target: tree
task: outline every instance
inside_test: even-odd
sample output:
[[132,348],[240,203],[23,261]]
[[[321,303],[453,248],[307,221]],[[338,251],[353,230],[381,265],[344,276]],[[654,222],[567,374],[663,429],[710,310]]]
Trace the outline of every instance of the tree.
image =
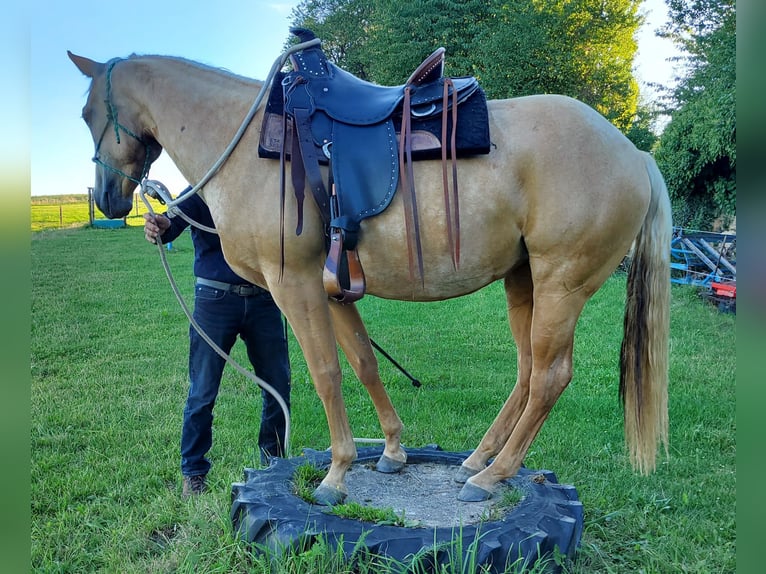
[[369,0],[304,0],[292,10],[291,21],[293,26],[311,29],[322,41],[322,49],[332,61],[344,69],[364,79],[371,79],[368,70],[370,60],[366,51],[368,30],[371,21],[375,3]]
[[655,132],[654,126],[657,117],[657,113],[654,106],[640,100],[633,120],[625,134],[639,149],[649,152],[654,148],[659,138]]
[[376,82],[394,84],[402,82],[428,54],[438,47],[445,47],[447,56],[445,70],[446,75],[474,75],[476,57],[475,39],[478,32],[484,28],[491,17],[491,2],[487,0],[377,0],[376,26],[370,30],[370,43],[376,45],[369,55],[373,60]]
[[594,107],[625,132],[645,141],[647,134],[641,131],[638,85],[632,73],[632,64],[637,48],[634,36],[643,19],[637,12],[642,0],[305,0],[293,12],[292,24],[313,28],[323,40],[325,48],[338,64],[356,75],[381,84],[399,84],[435,47],[442,46],[447,50],[446,73],[450,75],[476,75],[490,98],[501,98],[543,93],[558,93],[572,96]]
[[484,27],[475,46],[482,78],[493,97],[508,97],[540,93],[558,93],[572,96],[594,107],[625,132],[633,122],[637,110],[639,93],[638,84],[632,74],[632,64],[637,48],[634,36],[642,20],[637,12],[640,0],[510,0],[493,3],[493,25]]
[[472,37],[480,26],[481,14],[487,12],[489,3],[485,0],[305,0],[292,11],[291,20],[293,25],[312,29],[322,40],[324,50],[333,62],[359,77],[384,85],[394,85],[404,82],[408,76],[427,55],[439,46],[445,47],[449,55],[446,65],[448,75],[464,75],[472,73]]
[[659,165],[665,176],[674,206],[674,219],[677,225],[702,229],[710,228],[716,219],[726,225],[736,216],[736,11],[734,0],[668,0],[670,21],[663,31],[688,53],[685,74],[670,95],[671,118],[662,135],[655,153]]

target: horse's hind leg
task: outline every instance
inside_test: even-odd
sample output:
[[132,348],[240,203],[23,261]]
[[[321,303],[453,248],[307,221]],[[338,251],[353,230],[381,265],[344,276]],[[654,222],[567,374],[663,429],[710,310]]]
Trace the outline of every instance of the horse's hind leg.
[[575,325],[585,302],[592,292],[586,293],[584,288],[575,291],[549,292],[541,296],[538,282],[534,299],[534,311],[531,330],[532,365],[527,402],[506,443],[489,466],[467,480],[458,498],[464,501],[479,501],[491,497],[494,485],[500,481],[515,475],[522,463],[528,449],[557,400],[572,378],[572,357]]
[[529,264],[525,264],[513,270],[506,278],[505,286],[510,326],[517,348],[517,380],[512,392],[475,450],[463,463],[455,477],[456,481],[462,483],[485,468],[486,462],[503,448],[516,425],[527,403],[529,392],[529,385],[532,367],[531,341],[530,337],[533,308],[533,286]]
[[330,309],[337,340],[359,380],[363,383],[374,404],[385,439],[384,451],[376,466],[379,471],[388,473],[397,472],[403,468],[406,461],[406,454],[400,442],[403,425],[393,406],[380,378],[377,360],[375,356],[365,327],[355,305],[342,305],[331,301]]

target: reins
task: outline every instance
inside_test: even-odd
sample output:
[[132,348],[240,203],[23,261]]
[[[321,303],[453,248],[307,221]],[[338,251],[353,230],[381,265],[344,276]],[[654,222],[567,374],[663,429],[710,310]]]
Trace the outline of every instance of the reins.
[[[173,199],[168,189],[160,181],[146,179],[149,170],[148,159],[149,146],[143,139],[117,121],[117,111],[112,102],[111,93],[111,72],[118,59],[111,62],[107,72],[107,107],[108,121],[99,139],[93,161],[139,185],[139,194],[149,213],[155,215],[154,209],[146,196],[148,195],[167,207],[167,215],[171,217],[178,216],[194,227],[217,235],[219,230],[204,225],[187,216],[178,205],[197,192],[215,175],[231,154],[238,144],[260,105],[267,90],[272,84],[274,75],[282,68],[290,54],[320,43],[319,38],[294,45],[283,53],[274,63],[258,94],[235,136],[219,158],[198,183],[187,192]],[[192,326],[214,351],[237,371],[274,397],[282,410],[285,420],[285,456],[290,458],[291,419],[288,406],[282,396],[268,383],[241,365],[215,343],[204,331],[194,318],[174,278],[161,242],[157,242],[161,262],[172,289],[184,313]],[[146,147],[146,158],[140,181],[98,159],[98,150],[110,123],[113,124],[118,144],[120,130],[141,142]],[[381,353],[412,382],[413,386],[420,387],[422,383],[410,374],[374,341],[370,339],[372,346]],[[384,443],[386,439],[364,438],[353,438],[356,443]]]
[[291,422],[289,409],[285,401],[275,388],[254,373],[245,368],[215,343],[200,326],[194,318],[179,289],[168,263],[162,243],[158,241],[157,245],[164,270],[174,293],[189,322],[201,337],[210,345],[212,349],[238,372],[255,383],[275,398],[281,409],[285,418],[285,439],[284,450],[286,458],[290,458],[290,444]]
[[[154,197],[167,206],[169,216],[179,216],[192,225],[205,231],[218,234],[216,229],[200,224],[184,214],[178,205],[199,191],[217,172],[231,154],[249,125],[276,73],[284,64],[288,56],[293,52],[318,43],[318,39],[292,46],[275,61],[254,102],[236,134],[221,156],[198,183],[186,194],[173,199],[165,186],[158,182],[147,180],[148,166],[144,165],[144,171],[139,181],[93,157],[95,162],[124,176],[140,185],[140,196],[149,213],[156,215],[146,195]],[[160,259],[173,291],[190,324],[218,355],[234,367],[236,371],[252,381],[275,398],[283,413],[285,420],[285,440],[284,449],[286,458],[290,456],[290,444],[291,422],[289,409],[283,397],[268,383],[252,372],[246,369],[218,346],[204,331],[194,318],[180,291],[174,278],[161,242],[157,242]],[[115,60],[110,65],[107,72],[107,102],[109,121],[113,123],[119,144],[119,129],[141,141],[146,147],[148,161],[148,145],[132,132],[117,121],[117,113],[111,101],[111,72],[114,66],[120,60]],[[96,156],[102,139],[109,124],[107,122],[96,149]]]
[[[276,59],[254,102],[235,135],[230,143],[219,158],[202,178],[187,194],[174,200],[169,195],[161,199],[168,207],[169,212],[177,205],[200,190],[214,176],[236,147],[255,114],[273,80],[274,75],[283,67],[290,54],[321,43],[318,38],[292,46]],[[143,183],[140,192],[145,203],[148,201],[143,197],[144,189]]]

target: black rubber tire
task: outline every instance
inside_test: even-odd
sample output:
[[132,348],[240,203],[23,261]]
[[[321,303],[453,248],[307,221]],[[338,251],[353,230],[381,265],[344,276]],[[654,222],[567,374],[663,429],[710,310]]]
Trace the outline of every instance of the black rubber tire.
[[[275,459],[269,468],[261,470],[245,469],[245,483],[233,483],[231,519],[234,530],[244,541],[259,545],[275,556],[291,547],[307,549],[321,536],[333,550],[342,542],[344,555],[349,559],[360,540],[369,553],[388,557],[407,564],[414,555],[425,555],[428,563],[421,563],[421,571],[437,571],[437,565],[450,563],[458,528],[404,527],[372,524],[328,514],[326,507],[309,504],[291,492],[295,468],[308,462],[320,468],[330,467],[330,452],[307,450],[301,458]],[[555,474],[549,471],[521,469],[515,477],[505,481],[525,493],[521,502],[502,519],[462,527],[461,563],[466,564],[466,553],[473,552],[470,562],[496,572],[503,572],[507,565],[515,562],[530,567],[542,557],[550,556],[556,546],[559,552],[573,558],[582,533],[583,523],[583,509],[574,486],[558,484]],[[436,463],[459,466],[471,452],[446,452],[433,445],[418,449],[407,449],[408,463]],[[356,464],[375,462],[382,453],[382,447],[359,449]],[[423,552],[434,547],[439,548],[436,552]],[[552,562],[552,570],[559,570]]]

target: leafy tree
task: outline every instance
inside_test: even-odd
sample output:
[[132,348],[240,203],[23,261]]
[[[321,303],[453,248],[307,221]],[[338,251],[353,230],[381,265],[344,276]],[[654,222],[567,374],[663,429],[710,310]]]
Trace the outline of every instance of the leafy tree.
[[377,25],[371,32],[371,42],[378,48],[369,55],[374,58],[375,78],[381,83],[398,83],[404,81],[409,73],[431,52],[438,47],[445,47],[447,55],[445,70],[448,75],[474,75],[475,53],[475,38],[479,30],[483,29],[491,15],[491,2],[487,0],[378,0]]
[[637,47],[634,36],[642,20],[637,12],[640,0],[509,0],[493,3],[494,25],[484,27],[476,45],[483,82],[493,97],[507,97],[540,93],[558,93],[572,96],[592,106],[625,131],[633,124],[638,105],[639,89],[632,72],[632,63]]
[[491,99],[542,93],[561,93],[577,98],[594,107],[632,137],[647,140],[641,124],[638,85],[632,73],[633,58],[637,48],[634,36],[642,20],[638,12],[641,0],[305,0],[293,12],[293,24],[313,28],[323,40],[325,49],[339,65],[363,78],[382,84],[399,84],[435,47],[444,46],[447,51],[446,73],[450,75],[476,75]]
[[[324,49],[335,62],[358,76],[382,84],[400,84],[428,53],[438,46],[447,48],[447,75],[477,75],[490,99],[541,93],[563,93],[590,104],[614,123],[641,149],[650,150],[657,140],[652,130],[653,110],[639,99],[638,87],[631,70],[636,50],[635,33],[643,18],[638,13],[642,0],[304,0],[293,10],[292,24],[312,28],[323,41]],[[686,68],[675,89],[668,91],[663,112],[672,116],[654,150],[673,199],[676,223],[704,229],[715,217],[735,217],[736,190],[735,53],[735,0],[667,0],[671,19],[660,35],[672,38],[687,55]]]
[[734,0],[668,0],[670,20],[663,33],[678,43],[688,54],[685,73],[671,94],[670,105],[675,108],[661,138],[655,153],[659,165],[665,176],[674,206],[675,224],[707,230],[717,219],[725,225],[736,216],[736,9]]
[[659,139],[655,132],[654,126],[657,116],[657,112],[654,106],[644,102],[639,101],[635,116],[625,134],[639,149],[646,151],[651,151],[654,147]]
[[323,49],[336,64],[359,77],[385,85],[394,85],[404,82],[408,76],[427,55],[439,46],[445,47],[449,55],[446,66],[449,75],[472,74],[471,38],[476,32],[479,15],[486,12],[490,3],[485,0],[304,0],[293,11],[291,18],[293,25],[312,29],[323,42]]
[[294,8],[291,14],[292,25],[310,29],[322,40],[322,49],[332,61],[344,69],[364,79],[371,79],[368,70],[370,62],[366,49],[369,29],[375,3],[369,0],[304,0]]

